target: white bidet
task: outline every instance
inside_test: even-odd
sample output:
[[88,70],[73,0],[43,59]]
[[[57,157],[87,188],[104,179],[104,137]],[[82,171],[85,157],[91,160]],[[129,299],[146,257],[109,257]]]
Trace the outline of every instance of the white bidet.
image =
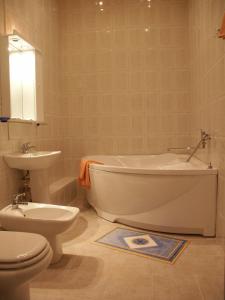
[[67,206],[56,205],[36,203],[29,202],[28,205],[20,204],[18,208],[14,208],[13,205],[9,205],[0,211],[0,223],[2,227],[6,230],[13,231],[19,231],[24,232],[37,233],[43,235],[47,239],[51,246],[53,251],[53,257],[51,263],[56,263],[61,258],[62,254],[62,247],[57,237],[57,235],[67,230],[73,223],[77,217],[79,213],[79,208]]

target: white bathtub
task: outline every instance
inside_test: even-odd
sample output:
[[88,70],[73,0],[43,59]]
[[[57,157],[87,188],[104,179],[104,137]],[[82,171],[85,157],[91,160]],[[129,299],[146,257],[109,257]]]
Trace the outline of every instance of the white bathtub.
[[198,234],[206,236],[215,236],[215,230],[216,208],[217,184],[217,169],[208,169],[208,166],[195,158],[192,158],[190,162],[185,162],[187,155],[168,154],[140,156],[90,156],[85,158],[99,161],[104,163],[104,165],[92,164],[90,168],[91,188],[87,191],[87,197],[89,202],[94,208],[99,216],[113,222],[117,222],[145,229],[152,230],[175,233]]

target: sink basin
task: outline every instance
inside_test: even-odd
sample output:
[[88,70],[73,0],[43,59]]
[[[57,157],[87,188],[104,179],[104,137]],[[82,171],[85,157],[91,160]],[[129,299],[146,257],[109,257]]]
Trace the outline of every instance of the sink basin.
[[7,163],[9,167],[17,169],[26,170],[37,170],[46,169],[50,167],[60,155],[62,151],[35,151],[37,152],[25,153],[26,154],[20,153],[12,153],[4,155],[4,158]]
[[49,193],[49,179],[48,168],[52,166],[59,157],[61,155],[61,151],[34,151],[36,152],[24,153],[12,153],[4,155],[4,158],[9,167],[22,170],[29,170],[30,176],[30,183],[32,198],[33,202],[49,202],[50,198]]

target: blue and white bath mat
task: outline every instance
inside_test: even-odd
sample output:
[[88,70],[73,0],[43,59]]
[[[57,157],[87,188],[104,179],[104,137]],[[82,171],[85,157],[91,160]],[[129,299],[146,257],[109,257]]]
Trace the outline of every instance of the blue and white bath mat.
[[151,257],[165,261],[169,263],[173,263],[182,251],[187,245],[188,241],[181,239],[169,237],[164,235],[147,232],[137,231],[132,229],[120,228],[116,228],[102,237],[95,241],[104,245],[112,247],[116,249],[125,250],[131,253],[136,254],[147,257]]

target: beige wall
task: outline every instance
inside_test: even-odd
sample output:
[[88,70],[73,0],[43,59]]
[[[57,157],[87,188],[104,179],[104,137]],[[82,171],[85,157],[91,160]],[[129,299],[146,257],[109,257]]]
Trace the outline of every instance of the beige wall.
[[142,154],[156,153],[164,151],[170,146],[185,146],[189,137],[189,86],[188,35],[188,0],[152,1],[152,7],[147,9],[147,1],[133,1],[129,0],[119,1],[104,1],[103,12],[96,5],[96,1],[80,1],[66,0],[60,2],[61,41],[60,41],[62,57],[61,72],[63,101],[66,108],[68,117],[67,146],[67,160],[66,167],[72,174],[81,156],[91,154]]
[[197,156],[206,162],[211,161],[213,165],[219,168],[219,181],[218,204],[218,225],[217,227],[219,235],[224,235],[225,221],[225,41],[217,38],[217,30],[220,26],[222,18],[225,8],[225,4],[224,0],[190,0],[190,45],[191,83],[191,101],[192,105],[191,110],[191,132],[193,144],[199,137],[200,127],[211,133],[212,139],[210,145],[207,149],[198,152]]
[[4,4],[3,0],[0,0],[0,34],[3,34],[4,32]]
[[[39,127],[29,124],[12,124],[0,123],[0,207],[10,202],[12,197],[12,193],[17,192],[20,183],[21,173],[17,171],[10,170],[3,161],[2,155],[6,152],[19,150],[22,143],[29,141],[36,145],[40,149],[63,149],[63,139],[64,121],[62,113],[62,107],[60,101],[60,89],[58,77],[58,64],[59,60],[58,41],[58,9],[56,0],[45,0],[41,1],[27,0],[14,1],[10,0],[5,0],[5,4],[6,12],[5,16],[6,24],[6,30],[5,34],[10,34],[15,28],[26,39],[41,50],[43,55],[43,60],[44,70],[43,74],[44,78],[44,92],[45,118],[48,124]],[[50,182],[62,176],[63,172],[63,159],[61,159],[57,165],[50,170]],[[2,23],[4,19],[2,16],[3,12],[2,5],[4,1],[0,0],[0,14],[1,12],[0,22]],[[4,27],[4,24],[0,24],[0,28]]]
[[[198,153],[199,158],[207,162],[211,161],[219,170],[218,231],[221,235],[225,216],[225,86],[224,81],[225,63],[224,58],[225,42],[216,37],[216,31],[219,26],[225,5],[223,0],[193,0],[162,0],[152,1],[152,7],[148,9],[145,1],[121,0],[109,0],[102,13],[93,1],[52,0],[34,1],[29,0],[17,1],[6,1],[6,34],[15,29],[42,51],[44,63],[44,89],[45,117],[48,125],[38,127],[26,124],[0,124],[0,207],[9,202],[12,194],[18,187],[19,172],[10,170],[3,161],[2,153],[18,150],[22,142],[30,141],[42,149],[61,149],[65,153],[57,165],[50,170],[50,181],[54,181],[65,174],[75,174],[81,156],[91,154],[120,154],[151,153],[165,151],[168,146],[183,146],[198,141],[200,127],[206,130],[213,136],[210,147]],[[0,27],[2,32],[4,18],[0,17]],[[0,0],[0,14],[2,15],[3,0]]]

